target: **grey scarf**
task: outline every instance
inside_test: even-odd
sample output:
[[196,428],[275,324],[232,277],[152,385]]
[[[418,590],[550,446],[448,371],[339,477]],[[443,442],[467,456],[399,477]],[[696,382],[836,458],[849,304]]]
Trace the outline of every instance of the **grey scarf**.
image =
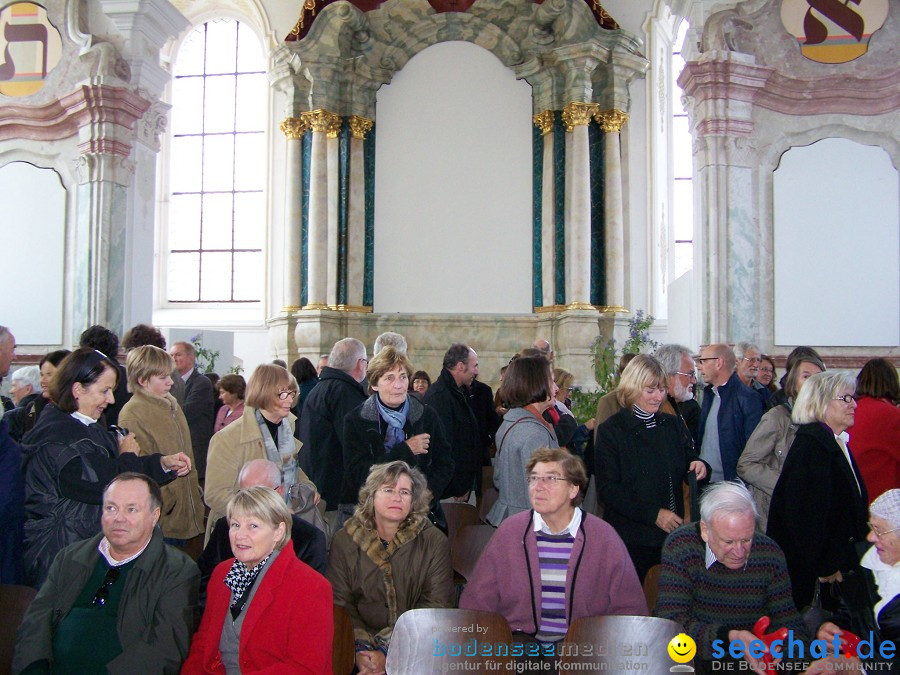
[[289,425],[283,421],[278,428],[278,439],[277,448],[267,426],[265,419],[259,410],[255,410],[255,415],[261,434],[268,459],[276,463],[281,469],[283,492],[286,502],[290,499],[291,487],[297,483],[298,469],[297,459],[295,453],[294,437]]

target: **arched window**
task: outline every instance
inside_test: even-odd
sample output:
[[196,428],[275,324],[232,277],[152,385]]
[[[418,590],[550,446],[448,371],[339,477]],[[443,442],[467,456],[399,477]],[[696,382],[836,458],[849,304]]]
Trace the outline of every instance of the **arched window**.
[[676,279],[693,267],[693,168],[692,141],[687,113],[682,103],[683,92],[676,82],[685,65],[683,49],[689,25],[684,19],[680,24],[672,54],[672,99],[673,197],[672,219],[674,234],[674,242],[672,278]]
[[245,25],[236,20],[221,18],[199,25],[186,37],[174,60],[168,176],[162,231],[161,304],[170,307],[185,303],[258,303],[263,299],[265,272],[265,204],[266,166],[265,133],[268,101],[265,57],[258,37]]

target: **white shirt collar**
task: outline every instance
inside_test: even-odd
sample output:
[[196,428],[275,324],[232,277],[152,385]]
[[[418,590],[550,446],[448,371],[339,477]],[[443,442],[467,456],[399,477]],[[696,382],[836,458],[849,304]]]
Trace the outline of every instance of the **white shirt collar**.
[[558,533],[553,533],[539,513],[533,510],[533,531],[537,532],[540,531],[549,534],[559,535],[567,533],[574,538],[577,537],[582,518],[582,510],[577,507],[574,510],[573,516],[566,528]]
[[69,415],[86,426],[88,426],[97,422],[98,421],[94,419],[77,411],[74,411]]
[[152,532],[150,537],[141,549],[135,554],[123,560],[117,560],[113,558],[110,552],[110,545],[108,540],[105,536],[101,538],[97,549],[111,567],[118,567],[126,564],[138,558],[144,551],[149,544],[152,534]]

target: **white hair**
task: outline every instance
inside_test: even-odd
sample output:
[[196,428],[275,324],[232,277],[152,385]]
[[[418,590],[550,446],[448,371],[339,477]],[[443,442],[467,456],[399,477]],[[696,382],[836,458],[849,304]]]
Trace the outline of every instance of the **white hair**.
[[883,519],[889,523],[891,528],[900,528],[900,489],[895,488],[885,492],[873,501],[870,506],[870,514]]
[[392,346],[399,352],[406,354],[408,350],[406,339],[400,334],[393,332],[384,332],[376,338],[373,349],[373,355],[377,355],[385,346]]
[[22,385],[31,385],[32,389],[32,393],[42,393],[42,387],[40,381],[40,370],[38,366],[31,365],[19,368],[12,373],[10,377],[12,382],[18,382]]
[[240,472],[238,478],[238,485],[244,488],[254,487],[261,484],[249,485],[246,486],[242,485],[247,476],[256,472],[264,472],[266,480],[262,485],[275,489],[281,486],[282,478],[280,469],[276,463],[267,459],[258,458],[245,463]]
[[736,343],[734,350],[736,358],[739,361],[743,359],[748,351],[755,351],[761,353],[759,346],[753,343],[744,341]]
[[751,493],[741,481],[724,481],[711,484],[703,493],[700,499],[700,520],[710,525],[713,518],[721,514],[737,514],[752,513],[754,520],[758,520],[759,512]]

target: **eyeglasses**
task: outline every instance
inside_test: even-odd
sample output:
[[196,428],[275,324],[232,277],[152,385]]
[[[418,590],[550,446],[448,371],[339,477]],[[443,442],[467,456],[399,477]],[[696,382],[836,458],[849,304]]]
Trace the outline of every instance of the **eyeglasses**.
[[747,361],[754,363],[761,363],[762,361],[761,357],[743,357],[742,360]]
[[858,396],[845,394],[840,396],[835,397],[834,400],[844,401],[844,403],[849,405],[852,402],[858,402]]
[[120,567],[111,567],[107,572],[101,585],[97,590],[94,595],[92,602],[93,605],[105,606],[109,593],[109,589],[118,579],[120,575]]
[[289,398],[293,399],[297,397],[298,393],[297,391],[282,391],[278,393],[278,398],[283,401]]
[[687,377],[692,380],[697,380],[696,373],[693,372],[689,373],[680,371],[676,371],[675,374]]
[[559,482],[569,482],[569,479],[562,477],[550,475],[541,476],[539,475],[528,475],[527,479],[528,485],[534,485],[541,484],[550,486],[554,486]]
[[396,489],[391,487],[383,487],[378,490],[387,497],[392,498],[398,494],[403,499],[411,499],[412,495],[412,491],[404,488],[400,489]]
[[900,530],[900,527],[896,527],[889,530],[883,531],[878,530],[870,521],[868,524],[868,526],[871,531],[876,537],[880,538],[895,531]]

